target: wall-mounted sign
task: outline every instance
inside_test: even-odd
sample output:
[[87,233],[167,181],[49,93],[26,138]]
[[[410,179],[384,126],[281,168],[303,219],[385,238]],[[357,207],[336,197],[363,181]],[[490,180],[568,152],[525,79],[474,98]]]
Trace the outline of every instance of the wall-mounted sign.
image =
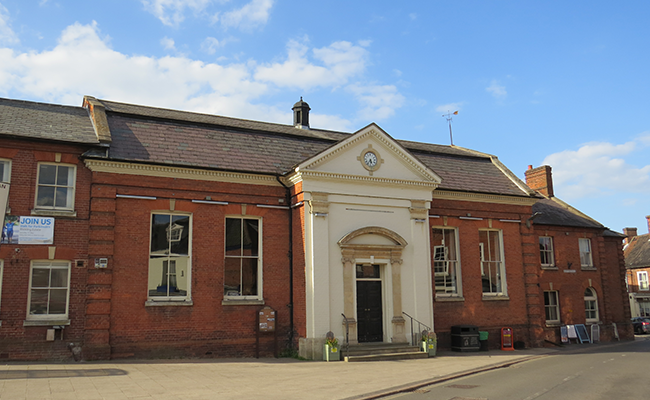
[[2,231],[2,244],[53,244],[54,230],[54,218],[48,217],[22,216],[18,216],[6,215]]

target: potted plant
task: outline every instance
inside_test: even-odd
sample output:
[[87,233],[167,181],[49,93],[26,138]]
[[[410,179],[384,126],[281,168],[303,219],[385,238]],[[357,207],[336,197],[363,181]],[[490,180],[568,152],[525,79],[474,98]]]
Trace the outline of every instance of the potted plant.
[[437,336],[435,332],[423,331],[421,338],[421,347],[420,347],[422,351],[428,353],[428,357],[435,357],[437,350]]
[[323,356],[323,360],[328,361],[339,361],[340,359],[339,343],[332,332],[328,332],[324,346]]

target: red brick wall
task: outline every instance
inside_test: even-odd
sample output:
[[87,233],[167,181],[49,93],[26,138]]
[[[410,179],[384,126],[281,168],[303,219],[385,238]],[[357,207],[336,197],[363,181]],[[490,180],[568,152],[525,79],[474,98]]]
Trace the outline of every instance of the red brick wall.
[[[430,226],[443,226],[445,218],[448,227],[454,227],[458,229],[463,299],[462,301],[445,301],[439,298],[435,300],[434,307],[435,330],[439,336],[439,347],[450,348],[450,332],[453,325],[469,324],[478,326],[480,330],[489,332],[490,347],[496,347],[499,339],[499,331],[501,327],[513,327],[515,339],[529,342],[526,287],[524,276],[524,265],[521,230],[525,229],[525,221],[532,209],[528,206],[518,206],[471,202],[445,201],[433,200],[430,214],[441,218],[430,218]],[[508,300],[492,300],[483,296],[479,252],[479,229],[501,229],[503,236],[503,243]],[[461,217],[483,218],[479,220],[459,219]],[[515,221],[519,220],[524,222],[501,222],[500,219]]]
[[[230,215],[242,215],[242,205],[246,204],[245,215],[262,217],[263,294],[265,305],[276,309],[278,343],[281,351],[289,331],[289,209],[259,208],[256,204],[281,205],[286,193],[283,187],[223,183],[96,173],[93,194],[115,193],[158,197],[156,201],[120,198],[114,201],[114,209],[107,198],[93,198],[93,211],[97,203],[97,218],[90,218],[99,225],[93,234],[107,239],[114,238],[112,254],[102,254],[111,258],[106,274],[112,277],[101,282],[110,284],[110,306],[96,305],[92,312],[105,313],[110,310],[110,344],[112,357],[137,356],[152,357],[199,356],[216,357],[255,356],[255,332],[257,313],[262,305],[223,305],[225,216]],[[191,306],[145,306],[148,291],[150,219],[152,211],[170,211],[170,198],[175,200],[174,211],[192,213],[191,268]],[[268,356],[273,354],[273,334],[261,334],[261,356]],[[191,203],[191,199],[204,200],[207,195],[214,201],[229,202],[225,205]],[[99,228],[106,221],[113,221],[115,226],[113,234]]]
[[[9,204],[11,215],[22,216],[29,216],[34,207],[35,189],[38,162],[43,161],[54,162],[56,153],[61,153],[61,163],[77,164],[75,196],[75,205],[76,217],[55,217],[54,243],[50,245],[29,245],[5,244],[0,247],[0,256],[4,261],[4,270],[0,303],[0,359],[19,360],[32,360],[43,359],[60,360],[73,358],[67,343],[83,344],[86,294],[85,288],[88,270],[88,255],[87,248],[90,184],[91,174],[77,158],[87,149],[81,146],[3,139],[0,156],[12,160]],[[71,269],[69,308],[70,325],[65,327],[62,341],[58,332],[55,341],[46,341],[46,330],[52,326],[23,326],[27,315],[31,260],[48,260],[48,249],[51,245],[56,247],[55,259],[70,261]]]

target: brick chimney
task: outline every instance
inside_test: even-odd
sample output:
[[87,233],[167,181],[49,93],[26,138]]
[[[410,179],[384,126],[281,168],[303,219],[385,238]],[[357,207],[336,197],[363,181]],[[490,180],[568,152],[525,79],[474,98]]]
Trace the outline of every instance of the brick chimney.
[[553,197],[554,195],[552,178],[551,167],[547,165],[545,165],[535,168],[534,168],[529,164],[528,169],[525,173],[526,183],[530,188],[539,192],[548,197]]
[[623,233],[626,237],[624,240],[624,244],[628,244],[636,235],[637,237],[637,228],[628,227],[623,229]]
[[650,215],[646,216],[646,217],[648,225],[648,233],[650,233]]

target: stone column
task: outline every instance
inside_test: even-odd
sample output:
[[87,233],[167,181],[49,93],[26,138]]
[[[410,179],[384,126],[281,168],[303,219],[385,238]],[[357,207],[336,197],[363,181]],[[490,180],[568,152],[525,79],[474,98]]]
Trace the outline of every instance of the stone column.
[[350,344],[358,344],[357,325],[354,317],[355,313],[355,305],[356,303],[354,294],[355,272],[355,267],[354,250],[344,250],[342,253],[344,292],[344,312],[348,325],[348,338]]

